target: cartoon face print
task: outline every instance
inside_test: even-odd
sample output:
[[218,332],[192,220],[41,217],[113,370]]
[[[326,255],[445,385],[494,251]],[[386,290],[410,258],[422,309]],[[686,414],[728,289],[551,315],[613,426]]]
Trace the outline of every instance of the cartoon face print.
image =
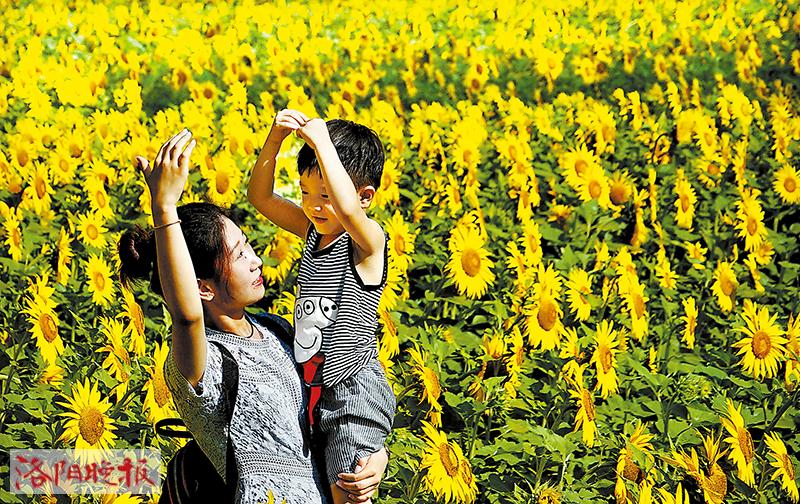
[[304,363],[321,350],[322,343],[322,329],[331,325],[336,319],[338,308],[335,302],[327,297],[315,296],[297,298],[295,305],[294,323],[295,329],[294,350],[295,358],[298,363]]

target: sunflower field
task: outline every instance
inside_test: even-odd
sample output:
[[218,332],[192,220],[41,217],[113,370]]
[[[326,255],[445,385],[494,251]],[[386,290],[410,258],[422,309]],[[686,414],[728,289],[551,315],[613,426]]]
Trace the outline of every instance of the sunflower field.
[[[207,200],[231,207],[263,259],[267,293],[262,307],[292,319],[294,275],[303,243],[260,218],[244,196],[250,172],[277,110],[293,107],[311,116],[352,119],[372,127],[384,142],[388,159],[371,214],[389,233],[389,275],[380,310],[379,355],[398,398],[390,462],[375,503],[796,503],[800,418],[800,4],[791,0],[459,1],[164,2],[39,2],[0,0],[0,288],[0,502],[30,502],[41,498],[9,493],[9,448],[157,448],[166,462],[179,445],[154,433],[154,422],[176,414],[162,371],[170,343],[169,314],[145,285],[128,292],[118,282],[116,240],[135,224],[151,225],[147,188],[133,166],[136,154],[153,159],[162,142],[186,126],[198,140],[184,202]],[[276,191],[300,199],[294,157],[302,142],[292,136],[278,161]],[[42,497],[41,502],[99,502],[101,496]],[[105,495],[101,502],[150,502],[149,496]]]

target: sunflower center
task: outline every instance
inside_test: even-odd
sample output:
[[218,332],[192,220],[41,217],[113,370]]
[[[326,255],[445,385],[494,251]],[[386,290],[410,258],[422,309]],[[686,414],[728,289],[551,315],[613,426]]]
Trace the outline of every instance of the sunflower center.
[[462,157],[464,162],[468,164],[470,163],[473,158],[473,152],[469,149],[465,149]]
[[581,160],[576,161],[574,165],[574,169],[576,173],[577,174],[582,176],[588,166],[588,164],[585,160],[579,159]]
[[441,388],[439,380],[437,376],[432,369],[425,367],[423,372],[425,379],[426,387],[430,396],[437,401],[441,394]]
[[458,475],[459,469],[459,462],[457,454],[452,446],[448,443],[439,444],[439,453],[440,459],[445,470],[450,477],[454,477]]
[[797,189],[797,182],[793,177],[789,177],[785,179],[783,184],[784,188],[787,192],[792,193]]
[[752,438],[748,431],[745,429],[738,428],[738,438],[739,446],[742,452],[743,456],[745,460],[748,464],[752,462],[754,454],[754,450]]
[[712,163],[710,163],[707,168],[708,173],[713,176],[719,175],[720,171],[719,167],[716,165]]
[[477,276],[481,270],[481,259],[477,250],[469,249],[462,254],[461,263],[463,270],[471,277]]
[[600,195],[602,191],[602,188],[600,183],[596,180],[592,180],[589,184],[589,192],[590,194],[593,199],[597,199]]
[[52,342],[57,338],[58,334],[57,326],[52,316],[46,313],[40,317],[39,322],[40,328],[42,332],[43,336],[47,342]]
[[610,197],[612,201],[615,205],[619,205],[627,201],[626,195],[626,191],[624,185],[620,184],[613,184],[610,190]]
[[771,347],[771,340],[768,334],[764,330],[759,330],[753,335],[752,342],[752,350],[755,356],[760,359],[764,359],[769,355]]
[[633,297],[633,301],[634,311],[637,318],[642,318],[645,312],[645,306],[643,297],[637,293],[634,293],[632,297]]
[[90,407],[82,413],[79,422],[79,430],[82,437],[91,445],[96,445],[101,438],[105,430],[105,423],[103,415],[95,407]]
[[517,155],[517,150],[515,146],[511,144],[508,149],[509,156],[512,160],[516,161]]
[[684,213],[688,211],[690,207],[689,197],[685,194],[681,194],[680,197],[681,208]]
[[46,192],[46,184],[44,179],[40,177],[36,178],[35,186],[37,195],[39,199],[41,199],[45,196]]
[[701,486],[712,495],[719,497],[715,502],[722,502],[727,492],[727,477],[718,464],[714,464],[711,470],[710,476],[702,481]]
[[602,129],[602,132],[604,140],[609,141],[613,140],[615,135],[615,132],[613,128],[609,125],[604,125]]
[[402,256],[405,252],[405,240],[403,236],[399,234],[395,236],[394,244],[394,248],[397,254]]
[[608,373],[613,367],[613,355],[610,349],[604,345],[598,348],[599,354],[599,359],[604,373]]
[[546,298],[542,300],[537,316],[537,320],[541,328],[547,331],[552,330],[557,321],[557,308],[554,302]]
[[103,290],[105,286],[106,281],[102,274],[103,273],[98,272],[94,274],[93,279],[95,286],[98,290]]
[[465,482],[467,487],[470,487],[473,483],[474,478],[473,473],[471,467],[469,463],[466,459],[462,459],[460,466],[460,473],[463,481]]
[[156,402],[159,407],[163,407],[168,401],[170,397],[170,394],[165,381],[164,377],[159,372],[154,376],[153,383],[154,397]]
[[211,88],[205,87],[207,88],[204,88],[202,93],[204,97],[205,98],[209,100],[213,98],[213,91]]
[[581,398],[583,407],[586,413],[586,415],[589,421],[594,421],[596,416],[595,413],[595,409],[593,401],[587,390],[583,389]]
[[723,293],[727,296],[731,296],[735,290],[736,287],[733,281],[727,275],[723,275],[720,281],[720,287]]
[[96,191],[95,197],[97,204],[99,208],[105,208],[107,204],[107,200],[105,195],[103,191]]
[[640,469],[638,467],[633,461],[629,453],[625,453],[625,465],[623,471],[623,477],[629,480],[634,482],[638,481],[640,473]]
[[787,476],[790,481],[795,481],[795,475],[794,466],[791,460],[787,454],[780,454],[782,465]]
[[748,218],[747,221],[747,230],[749,235],[754,236],[757,232],[758,228],[758,224],[757,221],[753,218]]
[[144,321],[143,312],[140,306],[133,302],[130,308],[132,322],[137,333],[140,336],[144,334]]
[[229,175],[223,171],[218,171],[216,175],[216,189],[219,194],[224,194],[228,191],[230,184]]
[[86,229],[86,233],[90,240],[96,240],[99,236],[99,232],[96,226],[92,224],[89,224]]
[[15,227],[12,232],[11,238],[13,243],[15,247],[20,247],[22,240],[20,229]]

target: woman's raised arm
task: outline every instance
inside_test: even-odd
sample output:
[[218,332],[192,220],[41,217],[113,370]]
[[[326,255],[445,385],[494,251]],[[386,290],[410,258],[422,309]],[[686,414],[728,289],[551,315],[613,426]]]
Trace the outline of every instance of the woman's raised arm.
[[172,318],[173,354],[177,368],[192,386],[197,386],[205,371],[207,345],[204,326],[203,310],[194,268],[180,226],[177,210],[177,205],[188,177],[189,158],[196,142],[185,128],[162,145],[151,167],[147,159],[137,156],[138,165],[144,176],[150,192],[159,276],[165,302]]

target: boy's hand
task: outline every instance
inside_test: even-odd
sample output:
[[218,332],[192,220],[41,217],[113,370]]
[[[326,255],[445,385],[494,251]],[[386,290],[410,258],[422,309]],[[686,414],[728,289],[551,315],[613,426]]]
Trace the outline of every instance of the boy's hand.
[[315,118],[310,120],[297,130],[297,134],[313,149],[316,151],[323,142],[331,142],[326,123],[322,118]]
[[309,120],[306,115],[299,111],[288,109],[283,109],[277,113],[266,142],[272,142],[278,144],[282,143],[285,138],[295,131],[303,127]]

